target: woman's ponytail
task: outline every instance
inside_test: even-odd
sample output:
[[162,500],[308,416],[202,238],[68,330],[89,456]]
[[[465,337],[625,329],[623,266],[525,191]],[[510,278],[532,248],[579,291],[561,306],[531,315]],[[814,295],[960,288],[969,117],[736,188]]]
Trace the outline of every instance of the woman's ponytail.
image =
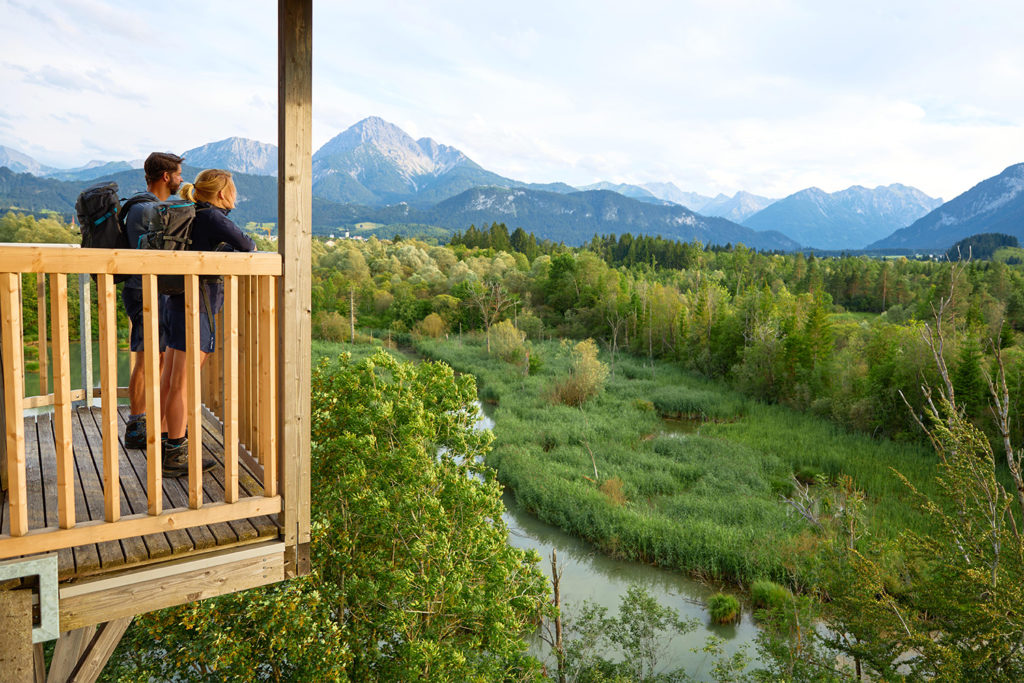
[[200,201],[215,203],[218,192],[226,188],[232,181],[232,175],[230,171],[219,169],[207,169],[200,172],[192,184],[186,183],[179,188],[179,195],[184,199],[195,202]]

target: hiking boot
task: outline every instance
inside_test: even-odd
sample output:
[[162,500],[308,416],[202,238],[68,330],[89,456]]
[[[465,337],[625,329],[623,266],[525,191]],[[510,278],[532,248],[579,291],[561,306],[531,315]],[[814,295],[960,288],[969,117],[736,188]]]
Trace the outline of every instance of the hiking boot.
[[145,416],[139,418],[131,419],[128,423],[125,430],[124,443],[125,448],[132,449],[146,449],[147,445],[147,437]]
[[[188,440],[174,446],[165,440],[162,446],[163,477],[175,478],[188,475]],[[212,456],[204,456],[202,460],[202,471],[207,471],[213,468],[217,463]]]

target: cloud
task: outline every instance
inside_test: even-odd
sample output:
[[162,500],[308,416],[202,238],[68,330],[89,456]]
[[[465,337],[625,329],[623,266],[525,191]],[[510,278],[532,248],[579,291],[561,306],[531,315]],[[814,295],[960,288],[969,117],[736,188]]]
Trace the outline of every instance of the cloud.
[[33,71],[26,71],[24,79],[27,83],[76,93],[93,92],[109,97],[145,103],[149,98],[146,93],[124,88],[122,84],[118,83],[108,68],[92,68],[82,71],[64,69],[51,65],[46,65]]

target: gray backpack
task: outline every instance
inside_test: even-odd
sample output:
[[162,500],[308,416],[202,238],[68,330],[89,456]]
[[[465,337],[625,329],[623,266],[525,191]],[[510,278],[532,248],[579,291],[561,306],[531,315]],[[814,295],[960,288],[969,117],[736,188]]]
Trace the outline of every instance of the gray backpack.
[[[143,204],[142,225],[144,230],[135,248],[144,249],[158,249],[176,251],[187,250],[191,244],[191,235],[195,214],[195,203],[175,197],[162,202],[148,202]],[[158,280],[158,288],[161,294],[180,294],[184,292],[184,275],[159,275]]]

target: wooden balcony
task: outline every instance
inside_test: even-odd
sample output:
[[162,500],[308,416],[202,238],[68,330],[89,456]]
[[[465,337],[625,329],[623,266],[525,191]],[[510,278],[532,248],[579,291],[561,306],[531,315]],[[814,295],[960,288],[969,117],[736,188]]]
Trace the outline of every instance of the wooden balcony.
[[[4,245],[0,250],[0,370],[3,376],[2,415],[5,438],[0,445],[4,489],[0,520],[0,561],[56,552],[61,583],[61,631],[180,602],[187,596],[206,596],[280,580],[285,577],[286,520],[299,518],[300,495],[284,496],[282,483],[298,464],[279,452],[279,407],[278,300],[283,257],[276,253],[245,254],[92,250],[70,246]],[[178,479],[163,478],[161,465],[157,274],[182,274],[186,284],[189,473]],[[116,325],[114,274],[142,274],[145,348],[135,361],[146,363],[147,450],[126,449],[122,439],[128,408],[117,404],[128,388],[118,386],[117,357],[121,343]],[[84,387],[71,387],[68,288],[69,273],[85,284],[80,328],[89,332],[93,316],[98,322],[98,383],[83,371]],[[226,301],[216,323],[217,349],[201,368],[198,347],[201,276],[223,276]],[[35,273],[41,382],[38,395],[25,396],[23,283]],[[194,575],[194,587],[185,579],[181,592],[167,593],[161,581],[146,590],[146,575],[131,578],[134,571],[172,562],[171,575]],[[230,580],[208,583],[212,566],[233,567]],[[242,549],[248,574],[240,575],[232,552]],[[216,467],[203,474],[202,455],[214,456]],[[48,354],[52,359],[52,391],[46,378]],[[119,611],[107,598],[128,598]],[[89,296],[92,273],[98,273],[94,296]],[[117,591],[101,600],[98,594],[112,587]],[[121,578],[113,585],[106,577],[112,573]],[[263,551],[245,548],[257,543]]]
[[[310,317],[312,58],[312,0],[278,0],[278,254],[98,250],[42,245],[0,245],[0,373],[3,377],[0,453],[0,680],[94,681],[133,617],[151,610],[262,585],[309,572],[310,508]],[[161,474],[159,370],[156,279],[160,273],[186,276],[189,476],[171,480]],[[148,444],[145,450],[126,450],[122,441],[125,413],[116,400],[127,392],[117,382],[116,273],[143,275],[146,388]],[[72,388],[69,358],[68,275],[96,274],[95,302],[85,308],[98,322],[100,380]],[[43,346],[53,355],[53,385],[26,397],[22,297],[24,282],[45,280],[35,293]],[[197,349],[200,275],[223,275],[226,294],[216,353],[201,369]],[[57,638],[48,673],[44,664],[42,641]],[[210,472],[201,472],[204,452],[218,462]]]

